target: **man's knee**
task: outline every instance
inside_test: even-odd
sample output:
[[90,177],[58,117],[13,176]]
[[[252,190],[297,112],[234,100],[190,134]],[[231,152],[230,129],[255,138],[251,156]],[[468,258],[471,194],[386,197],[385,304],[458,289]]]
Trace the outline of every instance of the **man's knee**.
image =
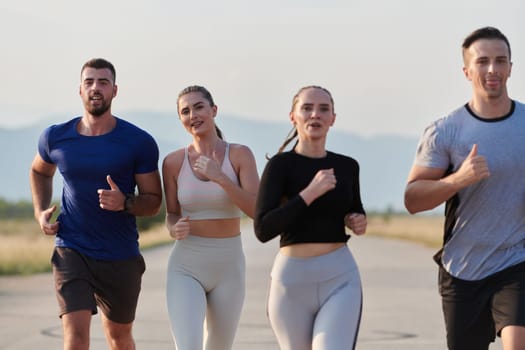
[[127,350],[131,350],[135,349],[134,341],[132,335],[132,323],[125,323],[127,324],[117,323],[112,321],[103,316],[103,323],[105,331],[107,342],[111,349]]

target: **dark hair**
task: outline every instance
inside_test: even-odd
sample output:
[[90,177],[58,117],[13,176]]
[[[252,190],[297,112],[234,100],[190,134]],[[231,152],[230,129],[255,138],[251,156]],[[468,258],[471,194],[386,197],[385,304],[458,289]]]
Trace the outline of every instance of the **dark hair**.
[[494,27],[486,26],[488,27],[483,27],[478,29],[474,31],[465,38],[462,45],[463,51],[463,56],[466,50],[476,41],[482,39],[495,39],[503,41],[508,47],[509,61],[511,57],[511,51],[510,44],[508,40],[504,34],[498,29]]
[[112,63],[102,58],[93,58],[89,60],[82,66],[81,73],[81,77],[83,72],[86,68],[103,69],[108,69],[111,71],[113,78],[113,82],[115,85],[116,81],[116,71]]
[[[299,95],[304,91],[311,88],[319,89],[325,92],[329,96],[332,107],[332,112],[334,112],[334,102],[333,98],[331,94],[327,89],[320,86],[314,85],[310,85],[301,88],[295,95],[294,94],[291,110],[292,113],[298,101]],[[293,126],[282,145],[279,148],[277,153],[282,153],[288,144],[295,139],[298,135],[297,130],[295,126]]]
[[[201,94],[209,103],[211,107],[214,107],[215,105],[213,98],[211,94],[205,87],[196,85],[192,85],[185,88],[178,94],[177,103],[177,112],[180,98],[185,95],[190,93],[197,92],[201,93]],[[216,124],[215,123],[215,128],[218,136],[219,138],[224,140],[223,134]]]

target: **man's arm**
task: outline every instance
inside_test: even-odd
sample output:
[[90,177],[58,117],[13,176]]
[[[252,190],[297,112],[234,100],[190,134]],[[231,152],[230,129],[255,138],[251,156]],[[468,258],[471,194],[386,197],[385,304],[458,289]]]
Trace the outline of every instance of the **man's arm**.
[[152,172],[143,174],[135,174],[135,180],[137,184],[138,192],[128,210],[128,212],[136,216],[153,216],[159,213],[162,200],[162,190],[160,176],[158,170]]
[[44,161],[37,152],[32,163],[29,176],[32,196],[35,219],[39,222],[41,229],[45,234],[54,235],[58,230],[58,223],[48,223],[56,207],[50,207],[52,199],[52,191],[53,177],[56,170],[56,165]]
[[457,171],[445,177],[446,169],[433,168],[414,165],[409,174],[405,191],[405,208],[412,214],[432,209],[443,203],[452,197],[460,190],[490,176],[486,158],[477,154],[477,145],[475,144],[467,157]]
[[454,195],[459,189],[455,187],[453,183],[444,178],[445,170],[436,168],[413,166],[410,172],[407,185],[405,191],[404,200],[406,209],[412,214],[433,209],[446,201]]

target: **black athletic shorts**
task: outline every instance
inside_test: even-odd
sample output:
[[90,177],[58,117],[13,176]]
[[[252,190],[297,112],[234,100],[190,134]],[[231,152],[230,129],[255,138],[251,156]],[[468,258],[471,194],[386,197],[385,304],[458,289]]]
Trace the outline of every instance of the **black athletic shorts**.
[[129,323],[134,320],[141,284],[142,276],[145,270],[145,262],[141,255],[129,259],[112,261],[92,259],[73,249],[60,247],[55,247],[51,261],[55,280],[56,293],[60,310],[59,316],[75,311],[84,310],[91,310],[92,314],[97,314],[97,305],[107,318],[114,322],[121,323]]
[[448,348],[452,350],[487,350],[490,343],[494,341],[496,334],[500,335],[501,330],[506,326],[512,325],[525,326],[525,262],[511,267],[478,281],[467,281],[453,277],[440,266],[439,277],[439,284],[446,327]]

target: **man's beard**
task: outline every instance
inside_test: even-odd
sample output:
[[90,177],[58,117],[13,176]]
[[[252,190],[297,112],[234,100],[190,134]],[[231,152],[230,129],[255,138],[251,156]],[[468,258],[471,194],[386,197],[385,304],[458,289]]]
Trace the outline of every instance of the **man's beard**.
[[111,100],[109,103],[105,103],[97,107],[94,107],[88,104],[86,107],[87,111],[92,115],[96,117],[100,117],[101,116],[108,111],[111,107]]

